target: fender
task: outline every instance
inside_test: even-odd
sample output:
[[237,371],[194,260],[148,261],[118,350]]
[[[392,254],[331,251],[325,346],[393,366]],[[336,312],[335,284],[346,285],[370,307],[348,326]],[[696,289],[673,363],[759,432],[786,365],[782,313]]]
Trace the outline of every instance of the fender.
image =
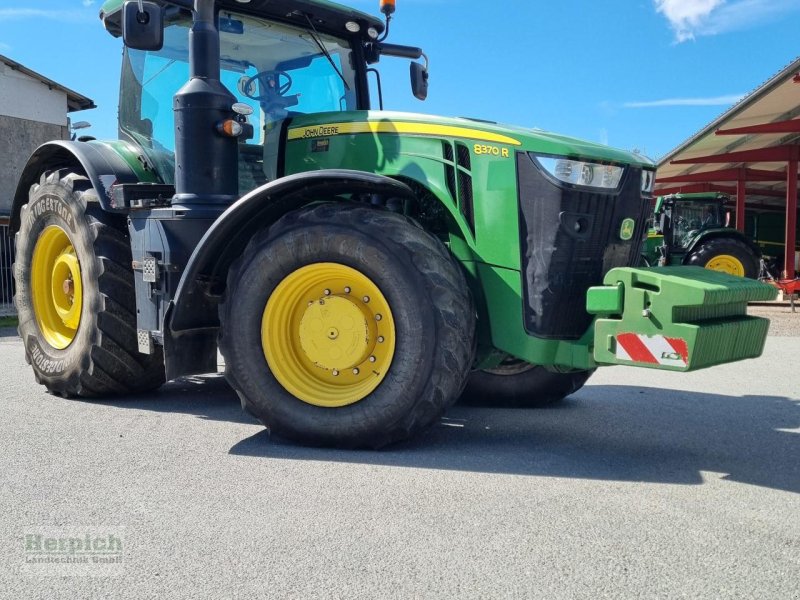
[[729,228],[716,228],[704,231],[697,235],[689,247],[685,251],[684,263],[699,244],[711,239],[724,237],[725,238],[732,238],[741,241],[751,248],[757,257],[762,257],[762,252],[758,245],[747,236],[737,230]]
[[174,296],[166,312],[163,330],[167,378],[216,370],[216,338],[219,325],[217,309],[225,288],[228,270],[257,232],[273,223],[286,213],[312,203],[322,201],[344,201],[343,195],[358,194],[413,200],[415,195],[409,186],[385,176],[351,170],[321,170],[292,175],[278,179],[250,192],[228,208],[214,223],[199,242],[188,262]]
[[16,189],[11,212],[11,231],[17,231],[19,227],[19,215],[21,207],[28,201],[28,195],[31,185],[38,183],[42,172],[64,168],[72,169],[86,175],[97,193],[101,205],[104,210],[112,212],[126,212],[126,209],[114,208],[110,198],[110,188],[117,183],[136,183],[142,181],[160,183],[159,178],[146,162],[141,162],[142,153],[133,145],[123,141],[97,142],[82,142],[58,140],[48,142],[36,149],[24,168]]

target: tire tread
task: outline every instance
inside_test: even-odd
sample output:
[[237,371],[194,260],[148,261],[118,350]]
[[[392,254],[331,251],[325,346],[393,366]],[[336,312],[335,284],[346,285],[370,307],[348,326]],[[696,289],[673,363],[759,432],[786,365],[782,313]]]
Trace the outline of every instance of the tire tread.
[[[94,283],[100,299],[99,306],[84,307],[84,318],[88,311],[92,312],[93,329],[88,345],[81,349],[79,363],[61,373],[51,374],[39,373],[35,367],[37,379],[53,393],[70,397],[101,397],[147,391],[157,388],[164,382],[163,350],[158,346],[154,355],[140,354],[138,350],[134,279],[131,258],[131,250],[124,222],[117,216],[105,212],[96,204],[97,196],[86,176],[63,169],[42,174],[39,184],[32,185],[30,194],[32,198],[45,185],[54,187],[69,202],[75,204],[82,209],[83,217],[79,225],[90,238],[94,251],[94,259],[99,275],[95,282],[84,282],[84,286]],[[19,333],[24,338],[40,335],[35,319],[20,320]],[[27,299],[17,299],[18,309],[25,305]],[[31,362],[28,346],[26,342],[26,359]],[[21,210],[27,211],[27,203]]]

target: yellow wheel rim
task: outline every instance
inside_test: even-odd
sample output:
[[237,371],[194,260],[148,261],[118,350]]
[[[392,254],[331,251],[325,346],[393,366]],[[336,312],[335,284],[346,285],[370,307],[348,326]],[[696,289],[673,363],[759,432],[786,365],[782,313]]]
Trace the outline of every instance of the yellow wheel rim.
[[354,404],[372,393],[386,377],[395,351],[395,324],[388,302],[376,284],[358,270],[337,263],[316,263],[301,268],[288,275],[276,288],[268,300],[262,319],[261,330],[262,347],[270,370],[285,389],[297,398],[311,405],[333,408]]
[[66,232],[58,226],[48,226],[42,231],[35,245],[32,261],[31,293],[34,312],[37,324],[46,342],[56,349],[64,349],[70,345],[74,339],[80,323],[82,307],[82,286],[80,265],[74,248]]
[[741,261],[736,257],[729,255],[717,255],[706,263],[705,268],[726,273],[737,276],[744,277],[745,275],[745,268]]

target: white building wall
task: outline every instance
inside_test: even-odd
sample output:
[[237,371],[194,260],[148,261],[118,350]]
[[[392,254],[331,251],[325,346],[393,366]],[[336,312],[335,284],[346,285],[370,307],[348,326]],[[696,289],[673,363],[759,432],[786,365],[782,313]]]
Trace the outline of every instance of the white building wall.
[[0,115],[44,123],[63,126],[67,126],[67,96],[65,92],[57,90],[52,90],[44,83],[12,69],[0,60]]

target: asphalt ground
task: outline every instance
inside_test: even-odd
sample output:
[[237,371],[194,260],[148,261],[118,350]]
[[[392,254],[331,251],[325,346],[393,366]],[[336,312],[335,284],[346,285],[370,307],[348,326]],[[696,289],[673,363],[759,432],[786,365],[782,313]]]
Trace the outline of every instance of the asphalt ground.
[[[688,374],[617,367],[601,369],[582,390],[553,409],[513,410],[455,407],[425,435],[382,452],[347,452],[302,448],[274,438],[240,410],[239,401],[219,377],[199,378],[171,383],[152,395],[96,403],[50,397],[34,381],[17,337],[0,337],[0,363],[4,372],[0,400],[0,598],[342,598],[800,598],[800,392],[796,383],[800,336],[770,336],[763,358]],[[122,560],[114,565],[31,565],[27,535],[76,536],[80,532],[115,536]]]

